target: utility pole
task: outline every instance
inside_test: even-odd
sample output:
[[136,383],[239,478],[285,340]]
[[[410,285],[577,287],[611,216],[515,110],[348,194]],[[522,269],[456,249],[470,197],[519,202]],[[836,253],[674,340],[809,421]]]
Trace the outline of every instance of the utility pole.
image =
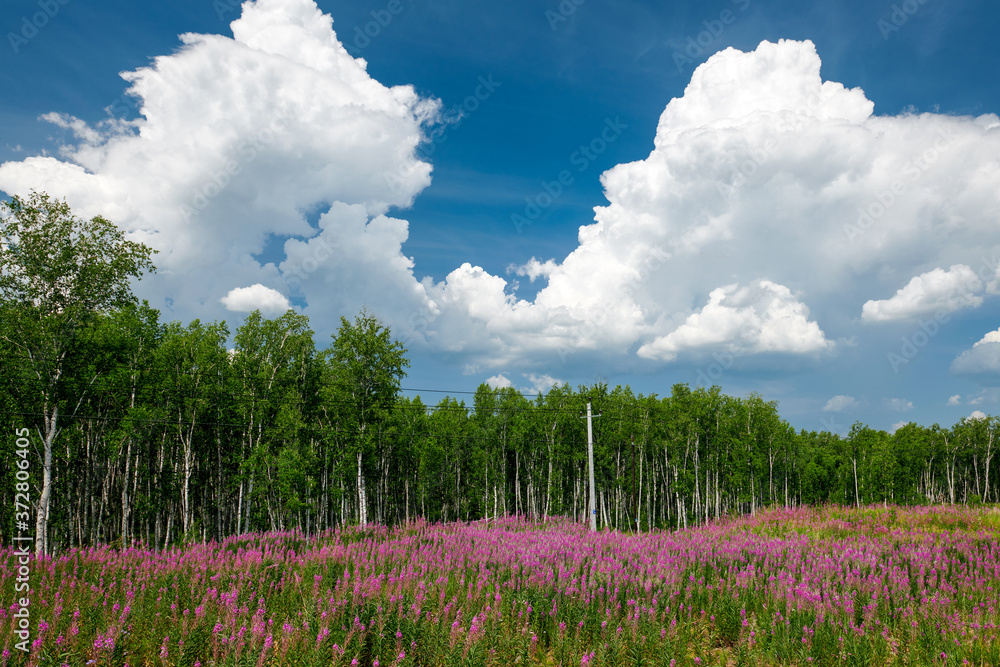
[[591,400],[588,396],[586,413],[587,423],[588,449],[589,483],[589,494],[590,526],[591,532],[596,532],[596,513],[597,515],[596,503],[594,473],[593,443],[592,426],[592,417]]
[[[632,501],[631,505],[633,512],[633,518],[638,516],[637,510],[638,498],[636,491],[636,478],[635,473],[636,469],[635,456],[635,448],[634,435],[630,435],[631,449],[631,473]],[[635,530],[639,531],[638,520],[636,517]]]

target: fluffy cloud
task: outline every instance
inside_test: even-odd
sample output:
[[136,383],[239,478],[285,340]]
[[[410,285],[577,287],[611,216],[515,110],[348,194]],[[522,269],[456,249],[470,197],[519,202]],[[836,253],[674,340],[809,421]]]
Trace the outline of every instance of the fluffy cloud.
[[[975,118],[926,114],[877,117],[863,91],[820,80],[820,61],[811,42],[762,43],[753,53],[723,50],[696,70],[683,96],[670,101],[660,119],[652,152],[646,159],[619,165],[601,176],[609,204],[595,209],[595,223],[580,227],[578,248],[560,262],[528,261],[518,273],[547,281],[531,303],[519,300],[506,283],[468,267],[437,288],[448,294],[449,323],[464,322],[463,340],[491,341],[479,354],[466,344],[465,352],[507,361],[600,350],[621,360],[632,354],[660,363],[679,361],[715,348],[748,354],[765,353],[814,356],[835,346],[822,324],[855,320],[858,306],[922,274],[923,297],[913,299],[910,312],[943,302],[933,285],[935,266],[964,266],[945,273],[947,279],[979,277],[983,282],[994,279],[997,268],[982,258],[1000,249],[1000,231],[989,213],[1000,207],[1000,119],[992,115]],[[944,305],[954,307],[956,293],[944,292]],[[480,313],[472,318],[456,315],[476,308]]]
[[906,286],[898,290],[894,296],[887,300],[871,300],[865,303],[862,310],[862,319],[867,322],[879,322],[895,320],[905,320],[938,313],[950,313],[964,307],[979,307],[984,299],[976,294],[985,287],[976,272],[969,265],[954,265],[946,271],[939,268],[912,278]]
[[952,395],[949,399],[947,403],[948,406],[957,406],[961,404],[961,399],[962,399],[961,395],[957,394],[956,395]]
[[827,349],[832,346],[816,323],[808,320],[808,308],[794,298],[788,288],[763,280],[752,288],[741,288],[736,284],[712,290],[708,303],[701,311],[691,314],[682,325],[669,334],[641,347],[638,352],[640,357],[672,361],[681,351],[711,348],[724,345],[736,353],[777,352],[809,353]]
[[[522,374],[522,376],[528,382],[527,386],[516,387],[523,395],[531,395],[546,394],[553,386],[564,384],[563,382],[548,375]],[[497,389],[509,388],[514,387],[514,384],[505,374],[501,373],[485,379],[485,383],[492,388]]]
[[486,379],[485,383],[492,388],[497,389],[509,388],[513,386],[512,382],[503,374],[499,374]]
[[854,397],[843,395],[837,395],[828,400],[822,410],[826,412],[842,412],[842,411],[854,408],[858,405],[858,401]]
[[564,384],[563,382],[549,375],[526,374],[525,376],[530,384],[530,391],[525,392],[531,394],[543,394],[548,392],[553,386]]
[[258,309],[266,317],[277,317],[286,312],[291,306],[287,298],[279,292],[258,283],[250,287],[232,289],[221,301],[229,311],[247,313]]
[[[714,350],[799,357],[832,351],[835,338],[824,331],[855,319],[859,304],[875,303],[876,320],[951,300],[956,292],[938,288],[1000,250],[1000,231],[992,214],[1000,205],[1000,119],[927,115],[877,116],[863,91],[820,79],[820,59],[811,42],[762,42],[755,51],[722,50],[695,71],[683,95],[665,105],[648,158],[612,168],[601,176],[608,203],[578,230],[578,247],[560,261],[514,258],[512,273],[543,283],[533,300],[518,298],[516,284],[465,262],[440,281],[414,275],[414,261],[404,253],[409,223],[386,214],[391,207],[406,207],[430,182],[431,167],[415,155],[440,107],[407,86],[386,87],[368,75],[365,60],[352,58],[337,39],[331,20],[310,0],[261,0],[246,3],[230,37],[183,34],[181,49],[125,76],[139,105],[139,118],[90,126],[67,116],[46,117],[75,134],[78,142],[56,158],[34,157],[0,166],[0,189],[16,194],[39,188],[66,199],[80,215],[104,214],[158,250],[159,276],[139,284],[140,295],[181,318],[219,318],[227,307],[240,309],[274,292],[303,306],[317,329],[334,329],[338,318],[368,305],[413,347],[460,359],[469,373],[504,369],[522,373],[535,387],[544,387],[553,366],[576,353],[616,365],[681,362]],[[902,295],[884,302],[871,301],[903,285]],[[978,277],[998,286],[995,266]],[[302,213],[321,210],[317,229]]]
[[546,277],[556,271],[558,265],[554,260],[550,259],[543,263],[532,256],[531,260],[523,265],[519,266],[511,265],[508,269],[508,273],[512,272],[518,275],[527,277],[532,282],[541,277]]
[[[47,156],[0,165],[0,188],[12,194],[40,189],[66,199],[80,216],[103,214],[128,231],[131,237],[157,248],[158,277],[140,283],[140,295],[182,317],[219,318],[219,300],[236,287],[259,284],[293,295],[276,266],[257,259],[274,236],[321,242],[302,212],[333,204],[357,207],[374,222],[349,229],[360,238],[344,239],[342,249],[361,252],[356,261],[347,251],[339,256],[335,277],[397,273],[407,260],[394,256],[388,264],[378,264],[406,238],[405,224],[378,217],[391,206],[407,206],[430,181],[430,165],[416,158],[415,149],[424,136],[423,123],[434,120],[439,104],[419,97],[410,86],[385,87],[367,74],[365,60],[352,58],[334,36],[331,20],[310,0],[260,0],[244,4],[241,18],[232,23],[233,37],[185,34],[178,52],[156,58],[149,66],[123,75],[138,105],[139,117],[129,122],[112,119],[93,128],[75,118],[53,113],[42,118],[72,131],[79,141],[62,152],[62,161]],[[300,245],[293,243],[287,262],[304,261]],[[315,287],[328,290],[333,279],[325,275]],[[411,275],[408,290],[417,292]],[[339,208],[331,215],[345,217]]]
[[975,375],[980,374],[987,374],[994,375],[1000,373],[1000,329],[989,332],[971,348],[963,352],[952,362],[951,369],[954,373]]
[[968,418],[970,420],[986,419],[988,415],[978,410],[971,412]]

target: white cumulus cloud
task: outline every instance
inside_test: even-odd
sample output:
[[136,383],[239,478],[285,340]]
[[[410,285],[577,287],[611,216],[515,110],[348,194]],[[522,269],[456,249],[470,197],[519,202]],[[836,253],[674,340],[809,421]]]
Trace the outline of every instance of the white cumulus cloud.
[[221,301],[229,311],[247,313],[259,309],[264,317],[276,317],[285,313],[291,306],[287,298],[279,292],[258,283],[249,287],[232,289],[226,296],[222,297]]
[[[730,48],[713,56],[695,71],[682,97],[671,100],[661,116],[651,154],[647,158],[612,168],[601,177],[609,204],[595,209],[595,222],[579,227],[579,246],[560,262],[528,262],[520,273],[547,281],[531,303],[518,299],[505,282],[466,266],[440,287],[448,324],[466,323],[461,339],[478,341],[463,350],[499,362],[599,351],[620,359],[634,351],[645,359],[667,364],[715,348],[751,354],[811,355],[834,348],[823,324],[854,320],[850,304],[868,301],[873,291],[897,286],[938,266],[975,266],[979,276],[982,253],[1000,249],[1000,230],[988,211],[1000,208],[1000,121],[996,116],[954,117],[927,113],[877,117],[863,91],[820,79],[820,60],[811,42],[782,41],[777,44],[765,42],[748,54]],[[456,313],[478,311],[471,319]]]
[[964,351],[952,362],[951,369],[954,373],[973,375],[989,374],[991,375],[1000,374],[1000,329],[987,333],[969,349]]
[[497,389],[508,388],[513,386],[511,381],[503,374],[497,374],[497,375],[490,377],[485,380],[485,383],[492,388]]
[[858,401],[853,397],[845,395],[837,395],[828,400],[822,410],[826,412],[840,412],[854,408],[858,405]]
[[[361,237],[345,240],[341,248],[362,251],[356,258],[345,252],[322,270],[313,265],[312,283],[296,283],[307,301],[326,301],[345,276],[399,271],[406,258],[381,263],[406,236],[406,224],[376,218],[392,206],[407,206],[430,181],[431,166],[417,158],[415,150],[425,135],[423,124],[434,119],[439,103],[419,97],[410,86],[387,87],[368,76],[365,60],[352,58],[336,38],[331,20],[310,0],[259,0],[243,4],[242,16],[231,25],[233,36],[184,34],[177,52],[155,58],[149,66],[123,74],[141,115],[127,123],[109,121],[92,128],[63,114],[49,113],[42,118],[72,131],[81,142],[62,151],[62,159],[35,157],[0,165],[0,190],[23,195],[34,188],[65,199],[84,218],[101,213],[126,230],[132,238],[157,248],[158,276],[139,284],[139,295],[183,318],[217,318],[224,314],[217,306],[233,284],[262,284],[291,297],[292,291],[275,264],[257,259],[273,236],[316,242],[317,231],[307,223],[303,212],[337,203],[358,208],[378,221],[346,230]],[[419,291],[409,276],[408,297]]]
[[540,394],[547,393],[553,386],[564,384],[563,382],[547,374],[538,375],[534,374],[526,374],[525,377],[530,384],[530,388],[524,393],[533,394]]
[[940,313],[947,314],[965,307],[979,307],[984,299],[975,293],[983,290],[984,285],[977,274],[971,267],[962,264],[953,266],[946,271],[939,268],[912,278],[907,285],[899,289],[893,297],[887,300],[871,300],[865,303],[862,310],[862,319],[867,322],[878,322],[910,319]]
[[741,353],[769,352],[773,351],[803,353],[810,353],[828,349],[832,346],[816,323],[808,320],[809,309],[795,298],[788,288],[762,279],[754,288],[741,288],[737,285],[731,285],[713,290],[709,296],[709,302],[701,311],[691,314],[682,325],[669,334],[641,347],[637,353],[643,358],[673,360],[682,351],[709,348],[725,345]]
[[905,426],[911,422],[901,421],[893,424],[888,433],[893,434],[901,428]]

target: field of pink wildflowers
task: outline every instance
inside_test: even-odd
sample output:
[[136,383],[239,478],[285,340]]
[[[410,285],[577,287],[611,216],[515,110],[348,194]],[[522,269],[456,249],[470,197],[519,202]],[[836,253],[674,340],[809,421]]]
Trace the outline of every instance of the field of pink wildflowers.
[[948,508],[830,508],[773,510],[680,532],[589,534],[585,526],[561,518],[535,523],[513,518],[467,524],[413,523],[399,527],[347,528],[309,537],[291,533],[254,534],[157,553],[140,548],[77,550],[33,563],[30,654],[15,650],[14,587],[16,559],[10,547],[0,557],[0,623],[1,665],[152,666],[376,665],[380,666],[493,665],[1000,665],[1000,513],[990,509]]

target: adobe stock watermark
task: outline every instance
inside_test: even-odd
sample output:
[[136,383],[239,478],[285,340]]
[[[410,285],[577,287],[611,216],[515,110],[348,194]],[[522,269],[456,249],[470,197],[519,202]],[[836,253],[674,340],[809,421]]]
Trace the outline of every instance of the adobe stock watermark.
[[[426,141],[416,148],[416,158],[423,160],[429,160],[436,151],[437,147],[448,140],[450,132],[458,129],[470,115],[478,111],[483,103],[490,99],[497,90],[502,86],[502,82],[496,81],[492,73],[487,75],[482,75],[477,78],[477,84],[470,95],[466,96],[460,104],[453,106],[445,117],[456,118],[451,122],[443,123],[434,128],[429,134]],[[399,193],[411,172],[410,165],[401,165],[397,170],[385,172],[384,177],[386,182],[394,193]]]
[[793,140],[796,132],[805,126],[813,122],[817,111],[824,106],[825,102],[819,94],[813,93],[807,100],[804,107],[783,113],[775,124],[775,129],[789,137],[780,142],[772,136],[768,136],[762,147],[752,150],[749,155],[740,162],[727,182],[718,180],[716,186],[720,196],[724,199],[732,195],[748,182],[789,140]]
[[716,186],[719,193],[724,199],[733,194],[745,184],[760,168],[764,166],[779,148],[779,144],[773,137],[768,137],[764,144],[763,148],[752,151],[748,157],[742,161],[734,171],[728,184],[721,181],[716,181]]
[[951,321],[950,313],[967,306],[977,305],[982,302],[977,300],[976,292],[996,277],[1000,259],[996,257],[990,259],[983,257],[975,277],[967,284],[958,301],[957,306],[950,311],[939,309],[930,320],[919,319],[917,329],[910,334],[902,337],[898,350],[887,353],[887,360],[892,370],[896,374],[919,354],[941,330],[943,326]]
[[310,251],[307,256],[292,263],[284,262],[280,278],[291,290],[301,290],[302,283],[322,265],[328,261],[341,246],[339,240],[329,238],[323,229],[319,235],[307,241]]
[[233,181],[248,165],[254,161],[286,126],[287,122],[284,117],[273,119],[268,126],[241,142],[233,152],[234,156],[211,169],[207,179],[194,189],[189,204],[182,205],[181,214],[188,221],[195,213],[203,211],[212,201],[226,190]]
[[241,11],[241,7],[244,0],[213,0],[212,7],[215,11],[220,21],[226,20],[226,15],[235,12],[238,16]]
[[587,0],[561,0],[555,11],[550,9],[545,11],[545,17],[549,24],[552,31],[556,31],[559,26],[569,20],[569,17],[573,15],[579,6],[583,4]]
[[899,31],[920,9],[929,0],[903,0],[903,2],[892,5],[888,18],[881,18],[876,21],[876,26],[879,30],[884,40],[888,41],[890,35],[895,32]]
[[820,425],[829,433],[836,435],[846,433],[847,429],[847,425],[838,423],[835,415],[828,418],[824,417],[820,417]]
[[39,11],[21,17],[18,32],[8,32],[7,38],[14,54],[19,54],[21,49],[39,34],[59,13],[62,7],[68,4],[72,0],[38,0],[37,5]]
[[[713,361],[703,368],[697,370],[695,386],[709,388],[717,383],[726,373],[732,369],[740,358],[750,353],[749,349],[743,345],[720,352],[713,352],[711,356]],[[749,326],[742,326],[738,340],[743,341],[750,340],[759,335],[759,331]]]
[[595,346],[587,348],[580,345],[580,341],[596,340],[602,329],[599,325],[592,320],[587,320],[582,322],[580,327],[574,331],[574,337],[577,344],[572,344],[564,338],[560,344],[555,350],[560,359],[561,363],[565,364],[569,355],[572,353],[587,349],[594,350],[599,349]]
[[29,651],[30,633],[30,590],[31,556],[30,545],[34,538],[30,534],[24,535],[30,528],[30,493],[29,428],[16,428],[15,433],[15,441],[14,460],[11,467],[15,470],[14,501],[16,535],[13,539],[16,544],[14,554],[17,559],[14,593],[23,595],[14,600],[13,626],[17,637],[20,641],[15,643],[15,648],[26,653]]
[[908,336],[902,337],[899,352],[888,352],[887,357],[888,362],[894,373],[898,374],[901,367],[907,364],[916,357],[920,350],[927,346],[931,339],[939,333],[943,325],[948,323],[951,319],[947,311],[940,310],[935,313],[933,318],[927,321],[922,319],[918,320],[919,328]]
[[[543,180],[540,184],[541,188],[535,195],[526,197],[523,213],[512,213],[511,221],[518,234],[522,233],[524,227],[531,224],[541,216],[543,212],[552,206],[576,180],[571,169],[564,169],[551,181]],[[579,146],[569,157],[570,165],[576,167],[576,173],[584,173],[597,158],[605,152],[611,144],[615,142],[629,126],[623,122],[616,116],[614,120],[607,118],[601,131],[590,141]]]
[[440,313],[434,313],[428,306],[424,305],[417,311],[411,314],[408,319],[409,328],[402,333],[401,342],[407,347],[417,337],[426,340],[428,337],[430,325]]
[[886,215],[889,210],[900,200],[912,184],[916,183],[949,148],[953,146],[957,138],[952,129],[939,128],[937,132],[938,136],[933,145],[904,164],[901,170],[901,176],[893,180],[889,187],[875,194],[868,204],[857,209],[858,217],[854,223],[844,223],[843,230],[849,242],[853,243]]
[[370,11],[371,20],[366,22],[362,25],[356,26],[353,34],[353,38],[349,43],[345,41],[344,46],[352,56],[356,57],[386,30],[396,17],[403,13],[405,9],[413,0],[406,0],[405,5],[403,0],[388,0],[384,8]]
[[716,18],[707,19],[701,22],[704,29],[694,35],[687,38],[686,46],[683,51],[674,51],[673,58],[678,74],[683,73],[685,69],[691,67],[712,47],[725,31],[727,27],[735,23],[739,15],[747,10],[750,6],[750,0],[731,0],[731,3],[737,7],[737,12],[729,8],[723,9]]

